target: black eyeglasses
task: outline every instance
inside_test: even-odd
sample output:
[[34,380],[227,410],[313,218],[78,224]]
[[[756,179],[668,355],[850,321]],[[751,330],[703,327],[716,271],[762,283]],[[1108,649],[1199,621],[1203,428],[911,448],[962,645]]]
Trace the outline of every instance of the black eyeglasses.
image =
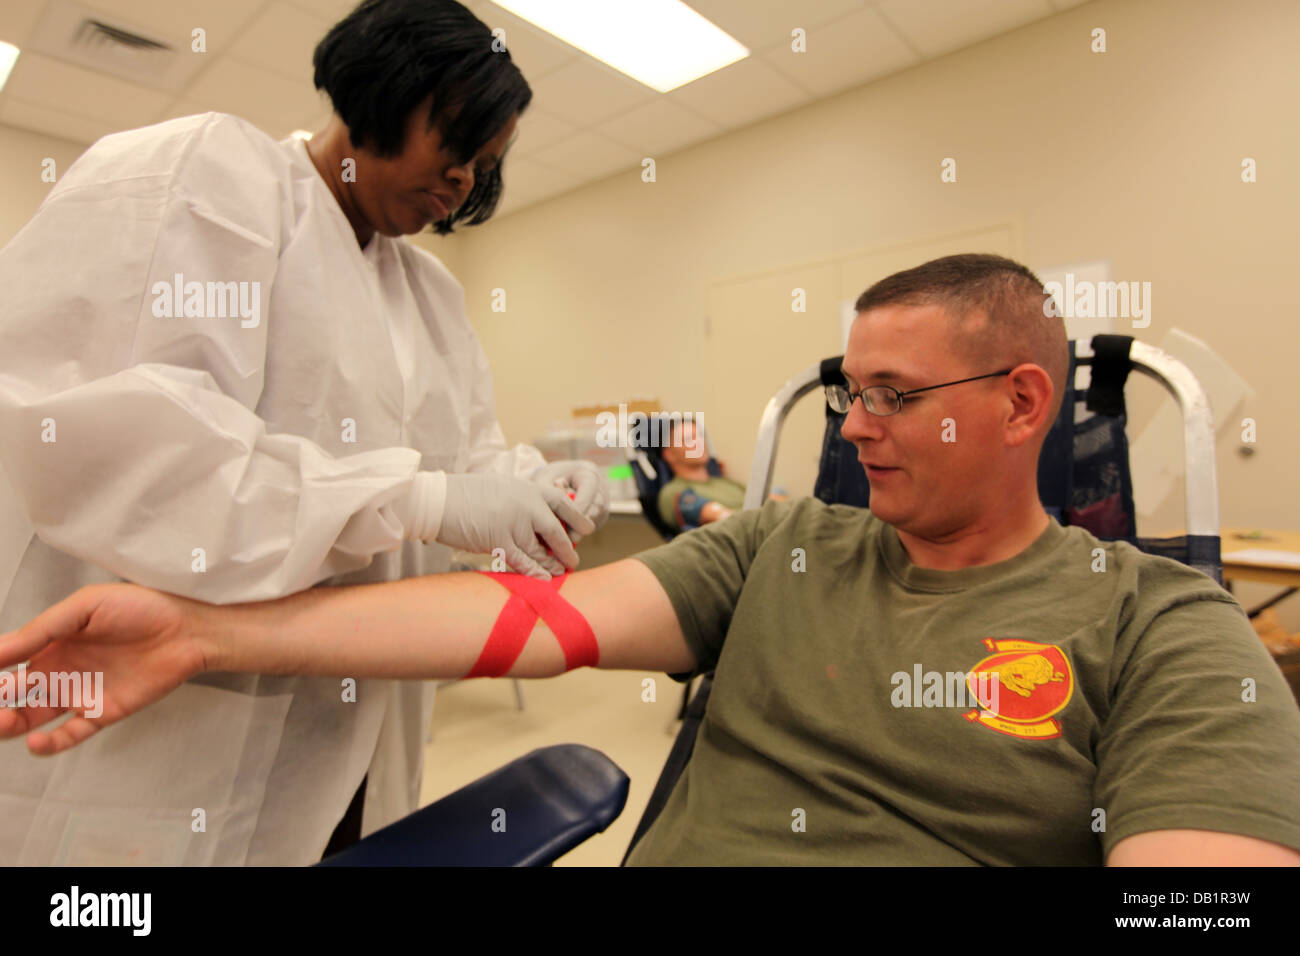
[[824,388],[828,405],[837,413],[847,413],[850,409],[854,398],[861,397],[867,411],[878,416],[888,416],[898,413],[902,407],[903,398],[909,395],[973,381],[1010,374],[1013,368],[947,383],[902,392],[888,385],[882,385],[867,387],[852,393],[844,385],[829,385]]

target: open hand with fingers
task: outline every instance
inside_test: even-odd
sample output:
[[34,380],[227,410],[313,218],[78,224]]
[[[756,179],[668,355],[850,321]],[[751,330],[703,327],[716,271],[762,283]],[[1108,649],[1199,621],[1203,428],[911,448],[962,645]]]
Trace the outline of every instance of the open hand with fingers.
[[[27,703],[26,687],[17,687],[17,695],[5,695],[11,706],[0,709],[0,740],[26,733],[28,750],[37,755],[53,755],[85,741],[96,732],[153,703],[205,668],[205,653],[197,636],[202,604],[128,583],[85,587],[50,608],[16,631],[0,636],[0,668],[10,671],[26,661],[25,674],[29,686],[42,674],[46,688],[68,673],[102,675],[102,697],[92,707],[51,698]],[[66,713],[72,716],[48,731],[36,730]],[[0,681],[16,682],[21,671],[0,676]],[[22,705],[12,707],[15,697]]]

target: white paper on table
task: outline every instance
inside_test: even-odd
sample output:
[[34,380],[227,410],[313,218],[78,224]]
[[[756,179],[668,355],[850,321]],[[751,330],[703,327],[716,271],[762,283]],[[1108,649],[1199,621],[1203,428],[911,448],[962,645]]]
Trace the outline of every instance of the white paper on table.
[[1243,563],[1300,568],[1300,553],[1273,549],[1245,549],[1237,551],[1228,552],[1221,555],[1223,561],[1230,561],[1236,563]]

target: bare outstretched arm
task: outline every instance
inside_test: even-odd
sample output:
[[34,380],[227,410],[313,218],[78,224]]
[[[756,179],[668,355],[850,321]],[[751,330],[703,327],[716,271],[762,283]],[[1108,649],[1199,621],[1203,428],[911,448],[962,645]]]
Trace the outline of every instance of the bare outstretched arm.
[[[0,739],[27,733],[30,751],[46,755],[62,751],[160,698],[204,670],[364,678],[446,679],[466,676],[475,664],[510,594],[498,582],[475,572],[350,587],[316,588],[275,601],[215,607],[129,584],[88,586],[44,612],[16,632],[0,636],[0,669],[27,662],[27,674],[103,673],[103,699],[99,716],[84,716],[85,707],[31,705],[0,711]],[[643,563],[630,559],[569,576],[559,594],[588,622],[598,644],[600,668],[680,672],[696,666],[668,596],[652,572]],[[504,676],[538,678],[558,675],[567,668],[562,647],[543,618],[538,619],[519,655]],[[65,713],[75,715],[49,732],[35,730]]]

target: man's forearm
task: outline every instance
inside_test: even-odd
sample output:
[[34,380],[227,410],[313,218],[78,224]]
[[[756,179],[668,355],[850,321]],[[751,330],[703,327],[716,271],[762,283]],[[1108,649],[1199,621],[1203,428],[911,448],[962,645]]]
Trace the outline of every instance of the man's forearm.
[[[465,676],[473,668],[510,594],[498,582],[478,573],[443,574],[373,585],[312,589],[278,601],[217,607],[195,606],[196,633],[209,670],[361,677],[449,679]],[[600,649],[600,668],[688,671],[695,666],[667,596],[652,573],[640,562],[628,560],[570,576],[559,594],[589,622]],[[507,677],[547,677],[565,672],[565,653],[548,625],[539,618]]]

